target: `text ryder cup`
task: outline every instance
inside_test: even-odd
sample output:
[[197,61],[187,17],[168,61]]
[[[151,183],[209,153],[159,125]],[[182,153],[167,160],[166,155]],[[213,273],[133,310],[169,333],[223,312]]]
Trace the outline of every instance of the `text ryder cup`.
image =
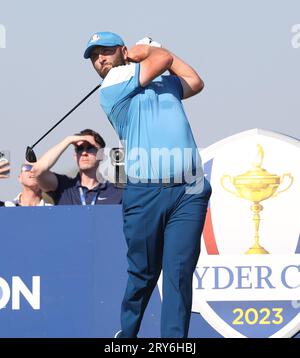
[[6,308],[11,299],[11,308],[14,310],[20,310],[20,300],[21,294],[30,306],[35,310],[40,310],[40,276],[32,276],[31,288],[28,287],[19,276],[12,276],[11,282],[7,282],[4,278],[0,277],[0,309]]
[[225,289],[232,287],[236,289],[265,289],[263,288],[273,289],[278,288],[278,282],[283,287],[287,289],[295,289],[300,288],[300,265],[290,265],[283,267],[280,271],[276,270],[276,278],[275,276],[273,268],[269,266],[252,266],[247,266],[205,266],[197,267],[194,275],[196,278],[197,283],[195,289],[205,289],[209,288],[214,290]]

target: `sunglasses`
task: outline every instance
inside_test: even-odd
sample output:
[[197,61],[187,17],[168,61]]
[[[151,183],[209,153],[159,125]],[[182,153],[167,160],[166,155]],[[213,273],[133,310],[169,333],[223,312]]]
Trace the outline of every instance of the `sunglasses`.
[[31,170],[33,166],[28,164],[25,164],[21,166],[21,172],[31,171]]
[[96,154],[98,150],[97,148],[91,145],[86,146],[80,145],[82,146],[76,146],[75,149],[76,154],[77,154],[81,155],[84,151],[91,154]]

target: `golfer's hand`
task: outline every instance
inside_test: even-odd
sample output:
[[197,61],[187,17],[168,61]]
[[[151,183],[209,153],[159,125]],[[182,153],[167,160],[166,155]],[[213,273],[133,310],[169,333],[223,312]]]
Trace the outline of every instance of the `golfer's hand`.
[[0,163],[0,179],[8,178],[9,176],[10,168],[9,164],[11,164],[6,160],[1,160]]

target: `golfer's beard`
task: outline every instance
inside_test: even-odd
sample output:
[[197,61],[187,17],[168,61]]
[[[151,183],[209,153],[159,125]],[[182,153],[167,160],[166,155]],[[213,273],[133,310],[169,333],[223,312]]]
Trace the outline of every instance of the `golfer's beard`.
[[126,63],[124,59],[124,58],[121,57],[117,59],[112,63],[108,63],[109,67],[104,68],[99,74],[102,79],[104,79],[108,73],[112,68],[117,67],[123,65],[127,64]]
[[102,79],[104,79],[112,67],[112,66],[107,67],[106,65],[105,68],[103,70],[99,71],[99,74]]

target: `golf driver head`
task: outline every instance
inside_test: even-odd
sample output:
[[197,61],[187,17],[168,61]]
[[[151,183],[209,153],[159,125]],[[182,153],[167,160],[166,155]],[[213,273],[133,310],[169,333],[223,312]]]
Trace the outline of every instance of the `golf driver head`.
[[25,157],[28,162],[32,163],[37,162],[37,159],[35,154],[32,148],[32,147],[27,146],[26,153]]

